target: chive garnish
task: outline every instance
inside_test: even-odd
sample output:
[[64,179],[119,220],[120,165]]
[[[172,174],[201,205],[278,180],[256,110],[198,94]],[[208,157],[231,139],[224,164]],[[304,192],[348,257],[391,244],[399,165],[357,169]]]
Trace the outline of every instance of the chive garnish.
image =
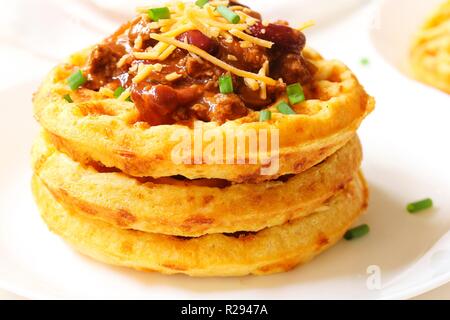
[[407,207],[407,211],[410,213],[417,213],[422,211],[433,207],[433,203],[432,199],[428,198],[423,200],[408,204]]
[[240,22],[240,17],[234,12],[225,6],[219,6],[218,5],[217,10],[222,16],[223,17],[231,23],[234,24],[236,24]]
[[299,83],[295,83],[288,86],[287,87],[287,94],[290,102],[292,106],[301,102],[305,101],[305,97],[304,92],[302,87]]
[[351,240],[362,237],[368,234],[370,230],[369,226],[366,224],[364,224],[349,230],[345,233],[344,238],[347,240]]
[[115,98],[119,98],[126,89],[121,86],[119,86],[114,92],[114,96]]
[[260,112],[260,122],[263,122],[271,120],[271,117],[272,115],[271,111],[267,110],[263,110],[261,111]]
[[363,59],[362,57],[360,61],[361,65],[366,66],[370,64],[370,62],[368,58],[364,57]]
[[67,82],[72,91],[74,91],[76,90],[84,84],[85,84],[87,80],[86,78],[81,71],[82,70],[79,70],[75,72],[68,78]]
[[161,8],[157,8],[149,9],[148,14],[151,20],[156,21],[156,22],[162,19],[169,19],[171,15],[170,16],[170,11],[168,7],[159,7]]
[[67,94],[63,97],[68,103],[72,103],[74,102],[70,95],[71,94]]
[[208,0],[197,0],[195,4],[199,7],[202,8],[210,1]]
[[284,101],[280,103],[277,106],[278,111],[283,114],[288,115],[293,115],[297,113]]
[[221,93],[224,94],[229,94],[234,92],[232,77],[229,75],[224,75],[226,76],[221,76],[219,79],[219,88]]

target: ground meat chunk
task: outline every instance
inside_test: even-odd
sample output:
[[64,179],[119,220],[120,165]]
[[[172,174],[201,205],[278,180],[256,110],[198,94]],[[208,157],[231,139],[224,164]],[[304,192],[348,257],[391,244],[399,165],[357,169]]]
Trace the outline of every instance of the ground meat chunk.
[[186,58],[185,63],[185,68],[186,74],[190,77],[194,79],[202,79],[209,80],[214,77],[216,69],[216,68],[212,67],[210,63],[208,63],[201,59],[188,55]]
[[[254,72],[258,72],[261,68],[264,62],[268,60],[268,54],[267,56],[266,48],[254,45],[248,48],[242,48],[239,41],[235,40],[229,43],[226,39],[221,39],[219,42],[220,47],[219,50],[218,57],[222,60],[234,66],[244,70]],[[237,58],[237,61],[233,61],[228,59],[229,54]]]
[[150,24],[147,20],[143,18],[139,18],[133,22],[128,32],[128,38],[130,47],[134,47],[137,38],[141,35],[142,43],[142,50],[150,46],[154,46],[157,42],[157,41],[150,38],[150,34],[153,32],[157,32],[157,30],[150,28]]
[[275,102],[278,97],[286,91],[286,85],[282,83],[278,83],[277,85],[273,86],[267,86],[267,95],[265,99],[261,96],[260,90],[254,91],[248,87],[244,84],[239,87],[238,93],[240,97],[247,107],[255,110],[259,110],[263,109],[267,106]]
[[140,84],[132,86],[132,99],[140,113],[140,121],[144,121],[152,125],[170,124],[176,122],[178,113],[182,108],[199,99],[201,92],[196,85],[182,88],[174,88],[170,86],[161,84],[155,85],[151,85],[142,81]]
[[196,104],[192,108],[199,120],[208,121],[212,121],[220,123],[223,123],[228,120],[234,120],[242,117],[247,115],[249,110],[248,110],[243,102],[238,95],[234,94],[217,94],[210,97],[204,97],[202,103]]
[[111,82],[114,74],[117,69],[117,63],[125,53],[124,47],[115,43],[105,43],[103,44],[97,45],[90,55],[86,67],[87,78],[88,80],[84,87],[93,90],[99,90],[103,86]]
[[304,84],[308,83],[312,78],[314,72],[313,67],[304,59],[300,53],[288,53],[287,55],[282,55],[277,59],[274,60],[274,64],[272,67],[271,76],[275,78],[283,78],[286,84],[291,84],[299,82],[299,83]]

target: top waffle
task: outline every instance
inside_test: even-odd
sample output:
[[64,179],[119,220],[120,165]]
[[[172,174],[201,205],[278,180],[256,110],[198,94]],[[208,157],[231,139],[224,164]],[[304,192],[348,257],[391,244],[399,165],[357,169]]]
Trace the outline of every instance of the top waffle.
[[[361,122],[374,106],[374,101],[364,90],[350,70],[340,62],[325,60],[311,49],[305,48],[305,37],[300,30],[291,28],[284,22],[268,23],[262,21],[260,15],[246,7],[227,1],[211,1],[202,7],[194,4],[173,3],[163,8],[140,8],[138,16],[100,44],[75,54],[53,70],[41,86],[34,98],[34,113],[57,147],[85,165],[95,163],[111,168],[116,168],[132,176],[166,177],[179,175],[190,179],[217,178],[237,182],[256,182],[274,179],[283,175],[300,173],[319,163],[345,145],[354,135]],[[276,157],[277,164],[275,171],[268,169]]]

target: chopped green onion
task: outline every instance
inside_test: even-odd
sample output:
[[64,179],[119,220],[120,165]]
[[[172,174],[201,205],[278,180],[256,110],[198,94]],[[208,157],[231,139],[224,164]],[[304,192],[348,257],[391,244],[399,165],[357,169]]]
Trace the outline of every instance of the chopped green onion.
[[225,6],[219,6],[218,5],[217,10],[222,16],[223,17],[231,23],[234,24],[236,24],[240,22],[240,17],[234,12]]
[[304,92],[302,86],[298,83],[294,83],[296,84],[292,84],[287,87],[287,94],[291,105],[294,105],[299,103],[305,101],[305,97]]
[[433,207],[433,203],[432,199],[428,199],[430,198],[408,204],[407,207],[407,211],[410,213],[417,213],[419,212]]
[[148,15],[152,20],[157,22],[158,21],[162,19],[169,19],[171,15],[170,16],[170,11],[168,7],[160,7],[162,8],[157,8],[149,9],[148,14]]
[[119,86],[114,92],[114,96],[115,98],[119,98],[126,89],[121,86]]
[[[121,94],[127,90],[121,86],[119,86],[114,92],[114,96],[117,100],[121,95],[123,95]],[[125,101],[130,102],[132,102],[131,97],[132,96],[128,97]]]
[[284,101],[277,105],[277,110],[283,114],[288,115],[292,115],[297,113]]
[[203,8],[205,4],[209,2],[209,0],[197,0],[195,4],[196,4],[198,7]]
[[362,64],[360,65],[366,66],[370,64],[370,63],[369,59],[365,57],[366,58],[361,58],[360,63]]
[[67,94],[63,97],[68,103],[72,103],[74,102],[70,95],[71,94]]
[[84,84],[85,84],[87,80],[86,78],[81,71],[82,70],[79,70],[75,72],[68,78],[67,82],[72,91],[74,91],[76,90]]
[[224,94],[229,94],[234,92],[232,77],[229,75],[224,75],[226,76],[221,76],[219,79],[219,88],[221,93]]
[[363,224],[363,225],[357,227],[349,230],[345,233],[344,238],[347,240],[351,240],[362,237],[368,234],[370,230],[369,226],[367,224]]
[[263,110],[261,111],[260,112],[260,122],[263,122],[271,120],[272,113],[270,112],[272,111],[267,110]]

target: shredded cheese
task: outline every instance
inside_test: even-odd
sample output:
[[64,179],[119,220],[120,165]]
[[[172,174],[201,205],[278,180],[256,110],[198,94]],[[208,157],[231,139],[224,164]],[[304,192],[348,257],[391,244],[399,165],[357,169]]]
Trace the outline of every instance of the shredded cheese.
[[130,57],[130,55],[129,54],[125,54],[125,56],[124,54],[118,62],[117,61],[117,66],[118,68],[122,68],[128,60]]
[[[266,83],[262,82],[260,82],[260,90],[261,88],[260,94],[260,98],[264,100],[268,99],[267,98],[267,87]],[[263,65],[263,66],[259,72],[259,75],[264,76],[269,73],[269,61],[265,61]]]
[[172,45],[171,45],[165,50],[164,50],[158,58],[158,60],[163,61],[171,55],[177,48],[176,46]]
[[258,38],[252,36],[239,30],[235,29],[231,29],[230,31],[229,29],[229,33],[241,39],[254,44],[270,49],[275,44],[272,42],[268,41]]
[[167,43],[167,44],[175,46],[196,54],[206,60],[212,63],[229,72],[241,77],[246,78],[251,78],[262,82],[269,85],[276,85],[277,81],[269,77],[245,71],[232,66],[218,59],[197,47],[174,39],[163,36],[159,34],[151,34],[150,36],[152,39]]
[[253,45],[254,44],[248,41],[244,40],[245,41],[240,41],[240,47],[245,49],[246,48],[251,48]]
[[225,0],[212,0],[214,1],[209,1],[209,4],[212,6],[227,6],[229,5],[229,1]]
[[203,60],[197,55],[195,53],[189,52],[190,56],[191,56],[199,63],[203,63]]
[[113,98],[114,96],[114,92],[109,88],[105,87],[101,87],[99,90],[99,93],[104,96],[109,98]]
[[158,53],[150,51],[151,52],[134,52],[133,54],[136,59],[143,60],[154,60],[158,58],[158,57],[161,53],[158,52]]
[[152,22],[148,24],[148,27],[151,29],[157,29],[161,27],[159,23],[157,22]]
[[[255,18],[242,11],[238,11],[236,12],[240,17],[242,21],[243,21],[250,26],[252,26],[259,20]],[[232,7],[229,9],[236,10],[243,10],[241,9],[233,9]]]
[[141,82],[147,78],[150,74],[151,72],[156,71],[158,72],[162,70],[162,65],[160,64],[146,64],[148,65],[141,64],[138,69],[138,73],[132,80],[132,82],[136,84]]
[[213,30],[206,25],[201,21],[199,20],[195,14],[195,11],[191,10],[188,10],[187,15],[187,16],[192,24],[201,32],[207,36],[211,38],[212,37],[218,37],[220,31],[216,28]]
[[185,32],[190,30],[195,29],[193,25],[189,23],[185,24],[165,33],[163,33],[160,35],[167,37],[175,37]]
[[244,82],[248,88],[249,87],[252,91],[257,91],[260,87],[258,81],[257,81],[253,79],[248,78],[244,78]]
[[182,75],[177,73],[178,72],[174,72],[169,74],[165,77],[167,81],[174,81],[182,77]]
[[135,50],[139,50],[142,49],[143,41],[142,36],[143,35],[139,34],[135,41],[134,48]]
[[302,31],[311,27],[315,25],[315,21],[314,20],[310,20],[308,21],[307,21],[299,25],[299,28],[298,26],[297,30]]
[[223,30],[233,30],[231,29],[245,30],[249,27],[248,26],[247,24],[233,24],[220,22],[216,20],[213,20],[209,18],[203,18],[202,21],[211,26],[214,26],[219,28]]
[[158,21],[158,24],[160,27],[173,25],[174,24],[176,23],[176,19],[162,19]]
[[216,15],[217,16],[218,13],[209,3],[205,5],[204,8],[207,11],[208,15],[211,19],[215,19]]

